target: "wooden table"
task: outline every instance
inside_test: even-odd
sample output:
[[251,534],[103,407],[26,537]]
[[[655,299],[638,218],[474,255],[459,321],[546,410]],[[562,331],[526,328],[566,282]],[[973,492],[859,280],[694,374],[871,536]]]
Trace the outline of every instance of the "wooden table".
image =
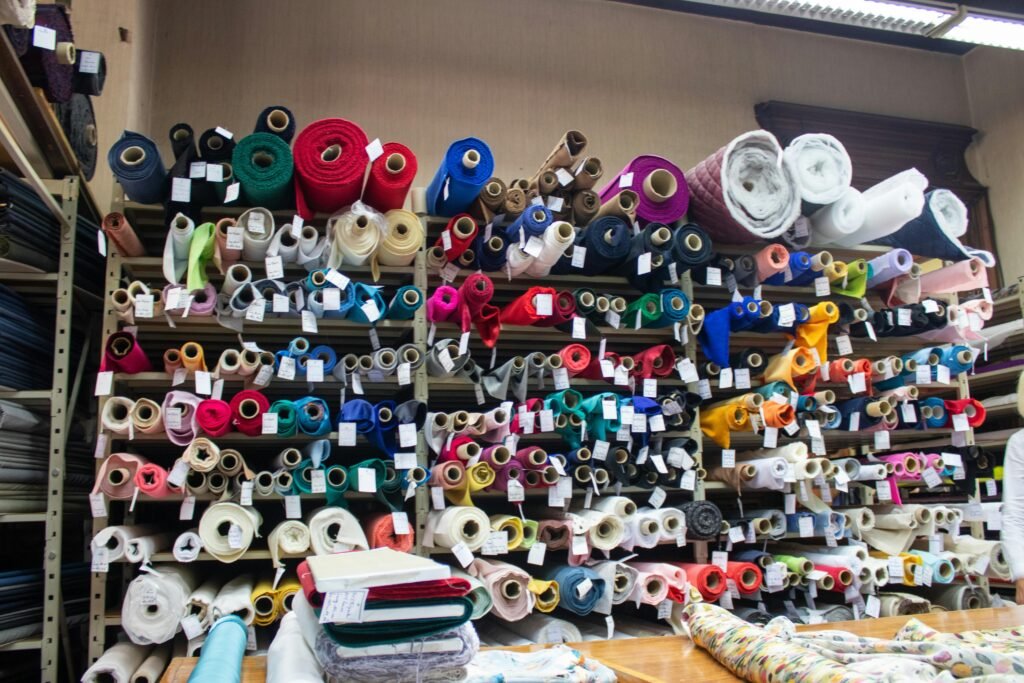
[[[622,683],[672,683],[686,681],[708,683],[742,681],[684,636],[663,636],[654,638],[584,642],[571,645],[588,656],[594,657],[617,672]],[[1024,624],[1024,606],[1009,607],[917,615],[919,620],[943,632],[1006,628]],[[905,616],[796,627],[799,633],[834,629],[847,631],[869,637],[890,638],[911,618]],[[185,683],[195,664],[197,658],[174,658],[162,678],[162,683]],[[266,656],[244,658],[242,683],[264,683],[266,672]],[[542,649],[537,645],[503,648],[522,652]]]

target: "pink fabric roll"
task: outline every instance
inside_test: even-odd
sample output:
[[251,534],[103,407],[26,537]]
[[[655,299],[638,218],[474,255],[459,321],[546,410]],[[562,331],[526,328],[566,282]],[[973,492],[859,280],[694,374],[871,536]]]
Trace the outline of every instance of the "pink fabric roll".
[[165,498],[173,494],[180,494],[183,490],[179,487],[172,487],[167,484],[168,471],[162,467],[153,463],[142,464],[137,470],[134,479],[135,484],[141,492],[153,498]]
[[771,244],[754,254],[754,258],[757,266],[757,278],[758,282],[762,282],[775,275],[784,272],[789,265],[789,252],[785,247],[779,244]]
[[566,520],[538,520],[537,540],[546,544],[548,550],[570,548],[573,533],[571,521]]
[[458,322],[459,297],[458,290],[448,285],[437,287],[426,303],[427,318],[429,322],[442,322],[449,321]]
[[437,462],[459,461],[464,463],[469,460],[472,454],[468,454],[464,457],[460,456],[459,451],[463,446],[475,445],[474,439],[466,436],[460,436],[454,438],[443,447],[439,456]]
[[662,577],[666,584],[666,588],[673,588],[685,593],[688,584],[687,575],[683,568],[670,563],[648,562],[629,562],[628,564],[639,572],[656,575]]
[[519,449],[514,455],[514,460],[519,462],[524,469],[541,469],[545,467],[547,463],[547,459],[546,454],[543,462],[534,462],[533,460],[540,461],[539,454],[531,461],[531,456],[537,451],[544,452],[538,447],[532,446]]
[[151,363],[134,336],[126,332],[116,332],[108,336],[105,344],[104,351],[100,366],[100,371],[108,371],[132,374],[151,371],[153,369]]
[[232,430],[232,411],[230,405],[225,401],[218,399],[204,399],[198,405],[196,411],[196,422],[202,432],[211,437],[220,437]]
[[531,597],[528,588],[530,575],[514,565],[495,560],[475,559],[466,570],[484,583],[493,600],[493,613],[502,619],[509,621],[519,621],[531,612]]
[[[170,441],[179,446],[186,446],[195,438],[198,427],[196,419],[198,405],[202,401],[199,397],[191,393],[182,391],[171,391],[166,395],[161,409],[165,420],[165,430]],[[166,416],[169,408],[181,408],[181,427],[172,430],[166,423]]]
[[140,456],[127,453],[112,453],[104,461],[97,475],[93,493],[102,492],[109,498],[115,500],[126,500],[132,497],[135,487],[135,477],[140,467],[148,462]]
[[921,275],[920,280],[922,293],[929,294],[953,293],[989,287],[989,283],[987,270],[980,259],[974,258],[964,261],[960,261],[953,264]]
[[669,586],[664,576],[658,573],[639,571],[628,601],[633,602],[638,601],[643,604],[658,605],[668,597]]

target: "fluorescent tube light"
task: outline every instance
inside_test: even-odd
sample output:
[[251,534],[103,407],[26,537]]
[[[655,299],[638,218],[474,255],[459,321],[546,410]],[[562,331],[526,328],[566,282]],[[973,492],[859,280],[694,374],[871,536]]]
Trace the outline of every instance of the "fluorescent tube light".
[[1024,50],[1024,23],[1010,21],[992,18],[969,15],[958,25],[954,27],[942,36],[946,39],[997,47]]

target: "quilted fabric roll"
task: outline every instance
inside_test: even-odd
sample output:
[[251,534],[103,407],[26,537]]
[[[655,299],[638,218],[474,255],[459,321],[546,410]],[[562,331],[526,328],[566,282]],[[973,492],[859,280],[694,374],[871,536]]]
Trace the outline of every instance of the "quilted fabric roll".
[[427,208],[430,213],[442,216],[450,216],[467,210],[494,172],[494,159],[489,147],[480,139],[471,137],[457,140],[450,145],[441,164],[426,191]]
[[742,135],[686,173],[686,178],[691,194],[689,215],[718,241],[735,244],[779,237],[800,215],[800,203],[789,166],[783,163],[783,152],[774,136],[765,131],[752,131]]
[[805,134],[794,138],[785,149],[783,154],[785,163],[789,166],[803,205],[803,215],[809,215],[824,206],[830,205],[838,201],[850,186],[852,178],[852,164],[848,154],[841,142],[831,135],[823,134]]
[[247,205],[265,207],[271,209],[284,208],[292,204],[292,178],[294,170],[292,152],[287,143],[275,135],[267,133],[255,133],[240,139],[232,152],[232,168],[234,176],[241,185],[243,200]]
[[316,212],[333,213],[359,199],[363,188],[363,178],[369,159],[365,149],[368,142],[366,135],[358,125],[340,118],[326,118],[311,123],[299,133],[294,142],[295,172],[295,198],[299,215],[309,221]]
[[920,204],[915,204],[919,213],[909,218],[892,232],[872,238],[876,243],[908,249],[919,255],[954,261],[962,261],[972,258],[979,258],[986,267],[993,267],[996,261],[992,253],[963,245],[959,238],[966,233],[968,221],[967,209],[961,200],[949,190],[937,189],[926,194]]
[[[644,221],[664,223],[670,223],[679,219],[686,213],[689,203],[689,189],[684,175],[680,169],[671,162],[661,157],[650,155],[644,155],[633,158],[599,193],[602,204],[623,189],[633,189],[637,194],[639,201],[635,214]],[[632,183],[624,184],[621,177],[627,173],[632,174]]]
[[707,564],[675,563],[686,572],[688,585],[696,587],[704,599],[710,601],[717,600],[727,589],[726,575],[718,565]]
[[140,574],[128,585],[122,607],[122,627],[133,643],[140,645],[158,644],[171,640],[179,630],[182,616],[189,597],[196,585],[193,573],[186,568],[170,564],[154,566],[155,571]]
[[151,204],[162,202],[165,197],[167,182],[167,174],[155,143],[143,135],[129,131],[125,131],[108,152],[108,164],[129,198],[140,203]]
[[687,537],[697,540],[709,540],[717,537],[721,528],[722,518],[721,512],[715,504],[705,501],[692,501],[679,506],[686,519]]

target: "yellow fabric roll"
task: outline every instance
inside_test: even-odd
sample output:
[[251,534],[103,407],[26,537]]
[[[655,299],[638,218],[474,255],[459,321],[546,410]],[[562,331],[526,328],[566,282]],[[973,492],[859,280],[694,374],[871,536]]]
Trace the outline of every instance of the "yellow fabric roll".
[[827,335],[829,325],[837,323],[839,316],[839,308],[833,303],[827,300],[809,308],[810,315],[807,322],[798,326],[796,332],[796,346],[809,349],[816,349],[819,361],[823,364],[827,361]]
[[251,595],[251,600],[254,607],[255,615],[253,623],[257,626],[267,626],[275,622],[281,615],[277,605],[276,594],[271,581],[267,580],[261,580],[254,588]]
[[182,362],[182,366],[189,372],[206,371],[207,369],[205,362],[203,347],[199,343],[190,341],[182,345],[180,352],[180,357]]
[[515,550],[522,544],[524,537],[524,528],[523,521],[518,516],[506,515],[490,515],[491,529],[494,531],[506,531],[508,536],[508,541],[507,546],[509,550]]
[[414,213],[401,209],[394,209],[386,213],[387,231],[371,260],[371,269],[374,281],[379,280],[380,274],[379,265],[396,266],[408,266],[415,260],[416,253],[423,247],[425,239],[423,227],[419,219]]
[[279,615],[282,616],[291,610],[291,599],[297,592],[301,591],[301,585],[296,579],[290,578],[281,581],[275,594],[275,608]]
[[528,590],[534,595],[535,601],[535,609],[543,613],[550,613],[557,607],[560,598],[559,585],[556,581],[550,581],[531,578],[528,583]]
[[813,357],[807,349],[796,347],[785,353],[778,354],[769,358],[764,376],[766,384],[775,381],[783,381],[796,390],[794,378],[814,371],[815,365]]
[[458,487],[445,490],[445,495],[451,505],[458,506],[474,506],[470,495],[487,487],[494,483],[495,473],[489,463],[481,462],[467,468],[463,483]]
[[743,405],[731,404],[726,404],[700,411],[700,421],[702,432],[722,448],[729,448],[731,441],[731,432],[745,430],[749,420],[748,415]]
[[830,283],[844,280],[847,276],[848,272],[848,268],[846,263],[842,261],[835,261],[825,268],[824,272]]
[[906,553],[901,553],[900,557],[903,561],[903,582],[907,585],[915,585],[914,576],[915,566],[923,566],[923,557]]

